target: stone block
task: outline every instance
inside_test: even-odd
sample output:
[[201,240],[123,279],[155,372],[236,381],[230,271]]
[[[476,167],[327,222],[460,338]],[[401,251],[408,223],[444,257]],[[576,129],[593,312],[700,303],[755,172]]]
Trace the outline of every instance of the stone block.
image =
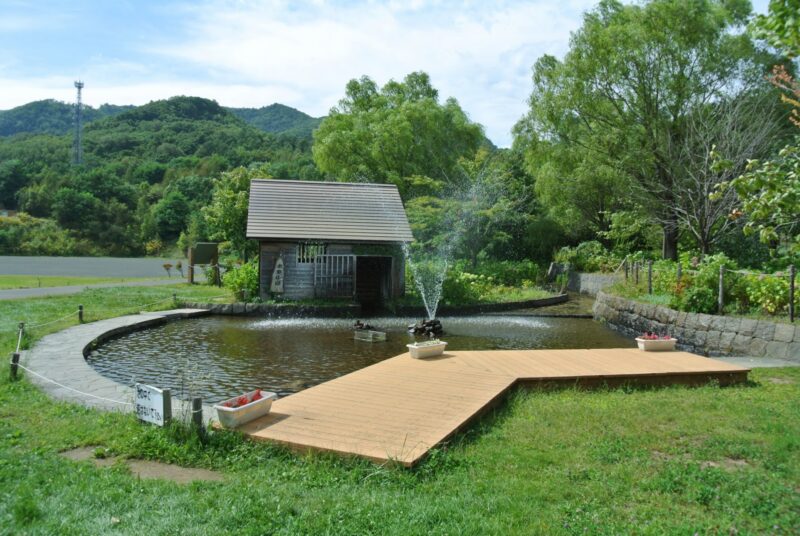
[[796,342],[800,342],[800,324],[799,324],[795,326],[795,332],[793,341]]
[[748,355],[755,357],[762,357],[765,355],[767,346],[767,341],[763,339],[757,338],[752,338],[749,346],[747,351]]
[[685,327],[688,314],[689,313],[683,312],[678,312],[677,315],[676,322],[675,322],[677,326],[681,327]]
[[788,344],[785,342],[769,341],[766,346],[765,355],[767,357],[779,359],[786,359],[788,352]]
[[738,355],[744,355],[748,352],[752,337],[740,334],[738,334],[734,337],[732,349],[732,352]]
[[787,359],[788,359],[800,362],[800,341],[796,341],[798,342],[793,342],[787,345]]
[[664,325],[667,321],[667,317],[666,308],[661,306],[656,306],[654,312],[654,316],[655,320]]
[[740,335],[749,336],[753,336],[759,321],[751,319],[741,319],[740,326],[738,332]]
[[707,336],[707,332],[700,330],[696,330],[693,337],[692,342],[697,349],[705,347]]
[[718,348],[721,353],[728,353],[732,352],[734,340],[736,336],[736,333],[730,332],[721,332],[719,340]]
[[763,320],[759,320],[755,329],[754,333],[754,337],[769,341],[773,340],[775,332],[776,324],[772,322]]
[[795,327],[789,324],[775,323],[775,329],[773,339],[779,342],[792,342],[795,332]]
[[701,313],[697,315],[697,319],[699,326],[695,329],[705,330],[703,331],[708,331],[712,321],[713,317],[710,315]]
[[721,336],[721,331],[712,330],[707,332],[705,344],[707,349],[716,351],[718,350]]
[[725,317],[725,327],[724,331],[731,332],[735,334],[739,332],[741,324],[741,319],[734,317]]
[[232,314],[236,315],[245,313],[245,304],[243,303],[235,303],[233,304],[232,305]]
[[678,313],[678,312],[673,309],[669,308],[666,308],[666,323],[671,325],[675,325]]
[[717,315],[712,317],[711,322],[709,327],[709,331],[716,331],[720,332],[725,331],[726,317]]

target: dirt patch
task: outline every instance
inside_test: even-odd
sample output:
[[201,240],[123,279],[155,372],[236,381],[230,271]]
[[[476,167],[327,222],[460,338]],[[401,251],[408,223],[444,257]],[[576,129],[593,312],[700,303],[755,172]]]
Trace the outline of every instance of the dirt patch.
[[781,378],[771,377],[765,380],[773,384],[784,385],[790,385],[795,383],[793,380]]
[[98,467],[109,467],[119,463],[128,467],[133,476],[143,479],[156,479],[169,480],[181,484],[185,484],[197,481],[223,481],[225,477],[221,473],[205,469],[180,467],[175,465],[152,461],[130,459],[129,460],[114,456],[103,457],[103,447],[88,446],[73,449],[59,453],[61,456],[72,461],[89,461]]
[[723,458],[721,462],[709,461],[703,461],[700,465],[701,469],[712,468],[720,468],[727,471],[734,471],[742,469],[749,466],[748,461],[741,459]]

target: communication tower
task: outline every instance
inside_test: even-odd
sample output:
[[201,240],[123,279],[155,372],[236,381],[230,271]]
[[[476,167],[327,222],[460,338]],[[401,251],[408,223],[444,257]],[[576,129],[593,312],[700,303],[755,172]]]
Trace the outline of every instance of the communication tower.
[[74,85],[77,90],[77,96],[75,108],[75,127],[73,153],[73,163],[79,166],[82,162],[82,90],[85,84],[81,81],[75,81]]

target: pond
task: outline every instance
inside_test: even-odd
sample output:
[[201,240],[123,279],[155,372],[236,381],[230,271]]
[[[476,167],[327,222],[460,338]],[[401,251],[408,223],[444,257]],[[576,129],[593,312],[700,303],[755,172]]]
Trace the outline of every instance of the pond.
[[[259,319],[236,317],[214,316],[198,319],[174,321],[146,330],[134,332],[107,342],[91,353],[87,361],[101,374],[124,384],[139,382],[170,389],[179,399],[200,396],[207,402],[216,402],[259,387],[285,396],[365,367],[407,351],[405,345],[415,340],[404,328],[415,321],[409,318],[373,318],[366,321],[388,333],[388,341],[372,343],[353,340],[353,319]],[[633,347],[633,341],[592,320],[567,318],[539,318],[528,316],[487,315],[480,316],[440,318],[446,331],[440,338],[448,342],[448,350]]]

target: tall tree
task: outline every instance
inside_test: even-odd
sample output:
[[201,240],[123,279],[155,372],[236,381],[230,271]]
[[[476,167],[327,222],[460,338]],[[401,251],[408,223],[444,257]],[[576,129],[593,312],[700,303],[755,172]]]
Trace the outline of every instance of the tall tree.
[[[572,36],[569,51],[562,62],[548,56],[535,64],[529,113],[518,130],[527,132],[531,138],[564,145],[573,155],[574,169],[582,169],[583,174],[614,172],[629,192],[627,196],[657,220],[663,231],[663,257],[677,259],[680,196],[676,194],[684,178],[671,159],[671,150],[685,137],[687,118],[693,111],[728,96],[744,83],[763,75],[765,61],[748,36],[740,31],[750,15],[750,2],[711,0],[652,0],[642,4],[624,5],[614,0],[603,0],[596,8],[585,15],[582,27]],[[572,168],[560,169],[564,183],[573,180]]]
[[313,156],[320,170],[338,179],[396,184],[404,196],[414,193],[426,193],[438,185],[458,182],[462,176],[458,171],[458,160],[462,157],[472,158],[484,138],[482,127],[470,121],[455,99],[449,98],[442,104],[426,73],[416,71],[406,76],[402,82],[391,81],[379,90],[377,84],[367,76],[348,82],[345,96],[314,133]]

